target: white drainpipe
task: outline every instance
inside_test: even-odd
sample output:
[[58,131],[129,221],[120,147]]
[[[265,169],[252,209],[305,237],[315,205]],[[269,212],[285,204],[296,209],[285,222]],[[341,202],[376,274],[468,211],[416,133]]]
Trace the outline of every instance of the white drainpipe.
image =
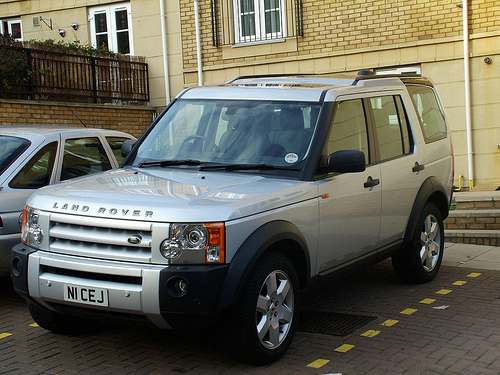
[[198,72],[198,85],[201,86],[203,85],[202,61],[201,56],[201,47],[200,34],[199,15],[199,11],[198,0],[194,0],[195,19],[196,35],[197,58]]
[[166,16],[165,11],[164,0],[159,0],[160,2],[161,25],[162,41],[163,58],[164,68],[165,90],[166,100],[166,105],[170,104],[170,84],[169,79],[168,56],[167,44],[166,25]]
[[470,83],[469,49],[468,17],[468,2],[464,0],[462,4],[463,16],[463,34],[464,56],[464,65],[465,87],[465,103],[466,119],[467,141],[468,166],[469,184],[470,191],[473,187],[474,172],[473,167],[473,153],[472,138],[471,115]]

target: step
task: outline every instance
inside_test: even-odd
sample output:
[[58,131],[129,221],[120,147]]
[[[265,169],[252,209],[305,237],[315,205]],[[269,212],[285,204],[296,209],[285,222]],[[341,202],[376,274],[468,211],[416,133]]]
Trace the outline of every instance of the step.
[[500,209],[496,209],[459,209],[451,211],[447,219],[445,220],[444,225],[445,229],[456,229],[487,230],[500,230]]
[[445,230],[445,242],[474,244],[481,245],[500,246],[500,230],[467,230],[459,229],[453,230]]
[[453,199],[456,204],[456,210],[481,209],[489,209],[493,208],[500,209],[500,191],[483,191],[479,192],[453,192]]

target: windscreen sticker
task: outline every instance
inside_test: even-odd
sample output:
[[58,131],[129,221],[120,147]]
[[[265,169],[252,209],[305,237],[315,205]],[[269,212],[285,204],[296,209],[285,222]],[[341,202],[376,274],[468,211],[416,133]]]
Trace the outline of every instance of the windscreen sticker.
[[293,164],[291,163],[296,163],[298,160],[298,155],[294,153],[287,153],[289,154],[285,155],[285,159],[286,163]]

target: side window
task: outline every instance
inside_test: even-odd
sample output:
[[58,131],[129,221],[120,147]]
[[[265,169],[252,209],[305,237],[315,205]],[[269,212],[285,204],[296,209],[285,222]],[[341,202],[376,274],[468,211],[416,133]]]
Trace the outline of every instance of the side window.
[[61,176],[61,181],[81,176],[104,171],[111,169],[111,165],[103,147],[98,138],[90,138],[66,139],[64,147],[64,155]]
[[342,150],[358,150],[365,153],[366,164],[370,164],[367,130],[364,107],[361,99],[349,100],[336,103],[333,123],[331,124],[326,151],[328,155],[334,152]]
[[446,138],[447,134],[447,128],[443,113],[442,113],[435,94],[431,87],[415,85],[407,85],[407,88],[410,95],[419,118],[420,123],[426,143],[428,143]]
[[123,162],[124,158],[121,154],[121,148],[124,141],[128,140],[128,138],[120,137],[106,137],[106,140],[111,148],[116,160],[117,160],[118,164],[120,164]]
[[9,185],[11,188],[28,189],[37,189],[49,184],[52,173],[54,167],[54,163],[57,150],[57,142],[52,142],[44,147],[33,156],[30,160],[19,172],[12,180]]
[[410,144],[408,128],[406,118],[400,96],[385,96],[381,97],[370,98],[369,101],[373,116],[374,125],[377,137],[378,153],[378,159],[382,161],[398,157],[406,154],[410,152]]

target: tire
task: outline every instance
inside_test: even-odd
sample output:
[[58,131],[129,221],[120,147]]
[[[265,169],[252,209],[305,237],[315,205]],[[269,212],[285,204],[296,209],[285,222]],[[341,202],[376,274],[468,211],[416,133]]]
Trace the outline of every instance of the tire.
[[230,312],[226,335],[230,353],[239,361],[256,365],[268,364],[277,360],[283,356],[288,349],[293,339],[297,322],[300,303],[299,296],[299,285],[296,272],[291,262],[284,255],[273,252],[264,254],[256,263],[242,289],[237,304]]
[[444,251],[444,229],[443,220],[440,212],[436,205],[431,202],[427,202],[424,206],[420,215],[413,235],[408,245],[400,252],[392,257],[392,263],[396,274],[402,281],[410,283],[423,283],[433,280],[436,276],[440,268]]
[[35,304],[28,302],[28,309],[34,321],[41,327],[52,332],[61,334],[76,335],[93,332],[97,329],[99,325],[98,321],[64,314],[56,312]]

